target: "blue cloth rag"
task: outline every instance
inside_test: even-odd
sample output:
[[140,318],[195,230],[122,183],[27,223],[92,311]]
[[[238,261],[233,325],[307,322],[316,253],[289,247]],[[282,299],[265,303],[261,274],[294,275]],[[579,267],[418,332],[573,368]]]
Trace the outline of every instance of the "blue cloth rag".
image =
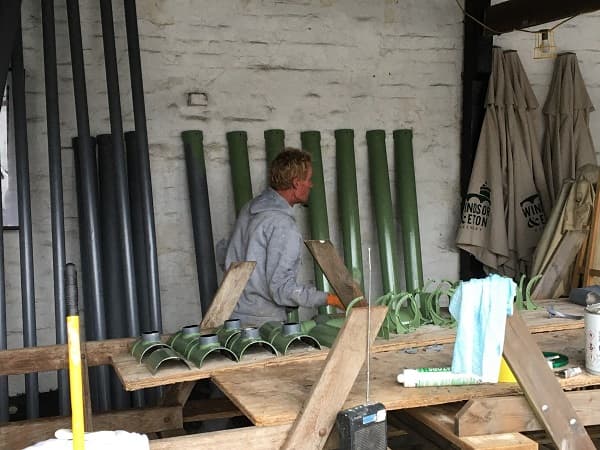
[[517,287],[512,279],[493,274],[483,279],[472,279],[465,282],[461,282],[451,299],[449,308],[451,315],[457,320],[458,325],[453,355],[452,368],[453,372],[473,375],[482,379],[484,383],[496,383],[498,379],[500,364],[504,341],[506,317],[512,315],[513,309],[513,300]]

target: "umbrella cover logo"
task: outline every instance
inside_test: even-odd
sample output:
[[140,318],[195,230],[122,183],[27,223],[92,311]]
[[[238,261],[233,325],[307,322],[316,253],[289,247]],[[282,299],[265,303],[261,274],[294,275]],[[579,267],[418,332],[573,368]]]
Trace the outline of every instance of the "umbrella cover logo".
[[540,197],[537,192],[521,201],[520,204],[522,212],[527,222],[527,227],[531,229],[531,228],[535,228],[542,227],[546,224],[545,216]]
[[461,226],[472,229],[477,229],[486,228],[490,214],[491,200],[491,190],[485,182],[480,188],[479,193],[468,193],[465,199],[461,219]]

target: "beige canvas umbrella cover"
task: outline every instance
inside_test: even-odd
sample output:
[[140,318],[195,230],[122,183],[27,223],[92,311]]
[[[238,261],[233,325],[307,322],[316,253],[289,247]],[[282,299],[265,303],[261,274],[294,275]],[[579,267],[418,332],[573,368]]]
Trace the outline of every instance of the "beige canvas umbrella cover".
[[504,195],[506,176],[503,170],[506,166],[506,142],[500,130],[505,130],[504,109],[498,100],[504,97],[504,76],[502,50],[495,48],[493,52],[492,72],[490,77],[486,99],[486,111],[479,139],[467,194],[464,200],[456,241],[458,247],[472,254],[486,266],[495,270],[506,262],[509,256],[504,206]]
[[589,128],[589,115],[594,109],[583,79],[575,53],[566,53],[558,56],[555,63],[553,75],[547,99],[543,109],[547,124],[544,140],[544,162],[546,174],[552,185],[550,192],[552,202],[555,202],[564,180],[576,177],[577,169],[586,164],[596,164],[596,159],[594,146]]

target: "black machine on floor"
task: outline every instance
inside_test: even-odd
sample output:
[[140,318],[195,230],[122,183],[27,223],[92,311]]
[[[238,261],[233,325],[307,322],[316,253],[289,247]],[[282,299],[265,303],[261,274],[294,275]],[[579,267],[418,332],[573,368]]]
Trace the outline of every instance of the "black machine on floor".
[[369,404],[361,405],[339,412],[336,419],[340,440],[339,450],[387,450],[387,432],[386,411],[384,405],[380,403]]

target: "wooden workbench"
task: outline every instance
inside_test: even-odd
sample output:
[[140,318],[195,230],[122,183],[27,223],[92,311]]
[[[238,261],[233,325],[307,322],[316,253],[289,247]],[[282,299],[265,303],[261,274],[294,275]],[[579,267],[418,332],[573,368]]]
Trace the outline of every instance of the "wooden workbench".
[[[275,366],[283,366],[300,361],[305,362],[322,360],[326,358],[328,349],[318,351],[309,350],[284,356],[275,356],[267,353],[244,357],[242,361],[236,363],[227,359],[209,361],[201,368],[188,369],[184,367],[176,367],[162,368],[154,375],[142,364],[137,363],[129,353],[119,353],[111,356],[111,362],[125,389],[129,391],[209,378],[225,373],[242,371],[246,369],[251,370]],[[450,344],[454,342],[456,333],[454,329],[430,325],[420,327],[415,331],[407,334],[393,335],[389,340],[378,338],[372,348],[372,353],[379,353],[440,344]],[[552,300],[537,301],[540,308],[534,311],[522,311],[522,316],[527,323],[530,332],[537,333],[575,329],[583,328],[583,322],[569,319],[548,318],[545,306],[554,305],[556,309],[566,313],[577,314],[583,314],[583,308],[568,302]]]

